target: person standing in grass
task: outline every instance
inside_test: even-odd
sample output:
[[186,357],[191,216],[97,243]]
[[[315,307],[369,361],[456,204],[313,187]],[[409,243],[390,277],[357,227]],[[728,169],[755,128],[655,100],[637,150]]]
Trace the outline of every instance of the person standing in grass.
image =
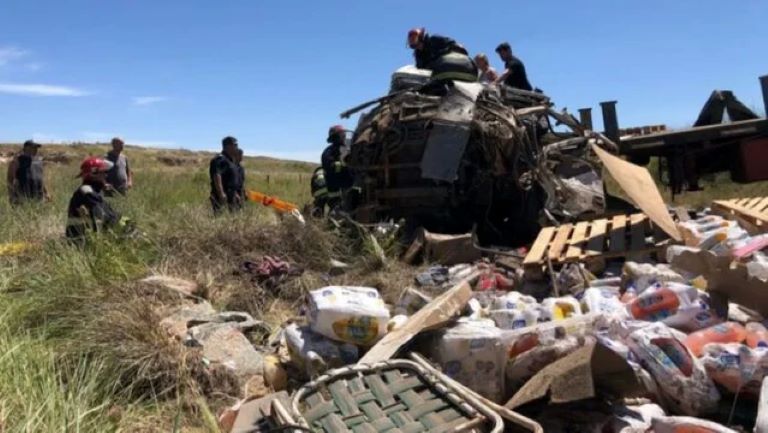
[[111,141],[112,149],[106,155],[106,160],[110,161],[113,165],[107,173],[106,179],[109,187],[105,189],[105,195],[112,196],[115,191],[123,195],[133,186],[133,174],[126,157],[123,152],[124,148],[124,141],[116,136]]
[[31,140],[27,140],[23,145],[22,152],[13,159],[9,165],[7,173],[7,185],[10,203],[15,206],[25,202],[51,200],[44,182],[43,159],[37,154],[41,145]]
[[114,166],[112,162],[96,157],[88,157],[82,162],[78,177],[82,177],[82,183],[74,193],[70,200],[67,213],[68,217],[65,233],[68,239],[75,241],[83,241],[88,231],[99,232],[119,225],[121,217],[104,199],[103,194],[106,184],[107,173]]
[[209,172],[211,184],[211,190],[210,199],[215,216],[219,214],[225,207],[232,211],[236,211],[242,209],[243,198],[241,194],[242,190],[242,186],[240,180],[240,170],[237,162],[238,142],[236,138],[231,136],[227,136],[222,141],[222,152],[214,157],[211,161],[209,167]]

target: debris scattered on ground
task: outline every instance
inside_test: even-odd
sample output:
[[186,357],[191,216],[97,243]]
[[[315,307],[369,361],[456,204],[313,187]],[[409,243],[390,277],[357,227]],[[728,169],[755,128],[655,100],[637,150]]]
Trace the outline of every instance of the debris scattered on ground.
[[177,292],[184,296],[193,298],[201,296],[200,289],[197,283],[184,279],[162,275],[154,275],[143,279],[139,282]]

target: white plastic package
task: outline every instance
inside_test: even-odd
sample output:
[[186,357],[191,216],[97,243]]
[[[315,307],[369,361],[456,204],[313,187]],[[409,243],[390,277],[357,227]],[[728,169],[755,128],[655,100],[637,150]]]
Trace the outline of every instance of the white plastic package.
[[309,292],[310,325],[312,330],[334,340],[366,346],[372,345],[386,334],[388,322],[390,318],[389,311],[376,289],[363,287],[331,286]]

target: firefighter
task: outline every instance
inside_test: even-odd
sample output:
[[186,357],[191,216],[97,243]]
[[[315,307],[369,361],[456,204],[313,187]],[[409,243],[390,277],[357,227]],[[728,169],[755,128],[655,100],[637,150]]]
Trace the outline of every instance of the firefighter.
[[319,218],[325,215],[325,209],[328,199],[328,188],[327,190],[324,171],[322,167],[317,167],[313,173],[311,180],[311,191],[313,198],[313,203],[311,213],[313,217]]
[[323,152],[321,157],[322,169],[324,174],[327,191],[327,203],[329,210],[333,210],[339,207],[342,203],[343,193],[353,185],[353,177],[350,171],[342,159],[341,150],[345,143],[345,129],[340,125],[334,125],[329,130],[327,140],[329,144]]
[[106,184],[107,172],[113,167],[113,163],[105,159],[94,157],[88,157],[81,163],[79,175],[82,179],[82,183],[74,193],[68,205],[68,217],[66,229],[66,237],[74,241],[83,241],[89,231],[98,232],[118,226],[121,221],[121,216],[104,200],[103,193]]
[[407,41],[409,47],[413,49],[416,68],[432,70],[432,81],[444,82],[449,81],[477,82],[478,78],[478,70],[473,60],[469,57],[466,49],[454,40],[443,36],[427,34],[425,28],[416,28],[409,31]]

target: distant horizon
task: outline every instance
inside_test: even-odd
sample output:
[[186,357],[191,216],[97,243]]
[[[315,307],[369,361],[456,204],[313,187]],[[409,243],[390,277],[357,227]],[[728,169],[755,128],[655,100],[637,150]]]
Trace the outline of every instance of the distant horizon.
[[141,146],[215,151],[222,136],[235,135],[246,153],[317,163],[329,126],[339,123],[352,130],[357,119],[340,120],[339,112],[387,93],[392,72],[414,61],[405,41],[409,28],[418,27],[456,39],[473,54],[486,53],[496,70],[504,69],[493,48],[506,40],[524,63],[531,83],[551,97],[558,110],[565,107],[575,116],[579,108],[592,107],[594,129],[603,129],[599,103],[616,99],[620,127],[664,124],[675,130],[692,124],[713,89],[730,90],[748,107],[765,114],[758,76],[768,74],[768,59],[760,55],[768,38],[768,3],[763,0],[745,0],[737,3],[708,0],[617,2],[613,0],[530,2],[486,1],[476,6],[450,1],[433,2],[328,0],[323,2],[260,2],[233,0],[223,3],[135,0],[130,2],[6,0],[3,7],[5,31],[0,38],[0,98],[2,139],[17,142],[31,138],[45,142],[105,141],[116,135]]

